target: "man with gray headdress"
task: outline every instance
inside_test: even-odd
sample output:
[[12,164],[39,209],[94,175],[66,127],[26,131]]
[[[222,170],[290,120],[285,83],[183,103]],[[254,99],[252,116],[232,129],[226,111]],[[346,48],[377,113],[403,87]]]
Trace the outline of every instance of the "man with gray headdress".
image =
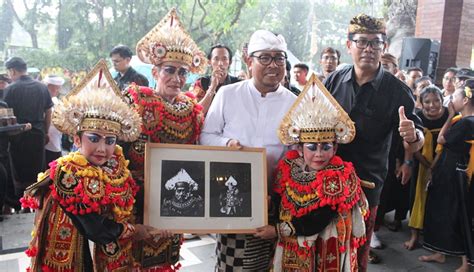
[[345,160],[353,163],[359,178],[376,184],[374,189],[363,188],[370,206],[370,216],[366,223],[366,231],[367,243],[359,249],[358,255],[359,271],[367,271],[367,264],[370,240],[372,234],[381,192],[388,168],[388,154],[393,130],[398,129],[401,138],[406,152],[415,152],[422,147],[424,140],[421,120],[414,114],[415,104],[411,89],[387,71],[385,71],[380,63],[381,57],[387,45],[386,40],[385,25],[383,21],[361,13],[352,19],[349,26],[347,45],[348,50],[352,58],[354,65],[350,65],[329,75],[325,82],[326,87],[355,123],[356,129],[356,137],[350,144],[340,145],[337,153]]
[[[232,85],[223,86],[216,95],[207,115],[200,138],[201,144],[205,145],[224,146],[237,148],[248,147],[266,147],[268,179],[272,180],[274,171],[278,161],[285,152],[286,147],[280,143],[276,132],[283,117],[297,98],[296,96],[280,84],[285,75],[286,55],[287,46],[283,37],[266,30],[257,30],[251,37],[248,47],[249,63],[251,70],[252,78]],[[217,271],[268,271],[273,244],[268,241],[255,237],[251,234],[230,234],[226,235],[218,235],[217,254]]]
[[168,191],[172,191],[174,192],[171,198],[165,198],[163,199],[161,215],[164,216],[204,216],[204,205],[202,197],[195,193],[198,189],[198,185],[196,181],[193,180],[186,170],[182,168],[176,175],[165,183],[165,187]]

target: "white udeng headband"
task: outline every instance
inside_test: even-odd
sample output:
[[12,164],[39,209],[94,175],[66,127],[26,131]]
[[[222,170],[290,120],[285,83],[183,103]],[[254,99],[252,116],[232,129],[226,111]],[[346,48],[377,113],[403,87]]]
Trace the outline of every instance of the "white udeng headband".
[[282,35],[276,35],[270,31],[264,30],[258,30],[253,33],[250,39],[248,47],[248,56],[255,52],[263,50],[275,50],[282,51],[286,53],[287,49],[287,45],[285,40]]

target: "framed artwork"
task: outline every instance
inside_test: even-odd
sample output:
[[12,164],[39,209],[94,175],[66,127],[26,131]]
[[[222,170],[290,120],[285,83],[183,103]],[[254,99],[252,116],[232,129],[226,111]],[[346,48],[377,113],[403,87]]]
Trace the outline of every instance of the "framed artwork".
[[253,233],[255,229],[267,224],[267,187],[266,154],[264,148],[244,148],[240,150],[224,147],[172,144],[147,143],[145,155],[145,185],[144,223],[159,229],[165,229],[177,233]]

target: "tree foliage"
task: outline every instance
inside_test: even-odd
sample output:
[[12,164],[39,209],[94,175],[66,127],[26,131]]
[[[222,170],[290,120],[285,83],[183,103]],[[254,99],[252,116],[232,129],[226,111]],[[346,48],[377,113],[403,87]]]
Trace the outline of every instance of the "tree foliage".
[[[193,38],[206,51],[212,44],[221,43],[228,45],[235,51],[240,49],[256,29],[267,29],[284,36],[292,53],[301,60],[308,63],[317,63],[315,54],[325,46],[333,46],[341,50],[349,19],[360,11],[368,9],[367,1],[350,0],[345,2],[325,0],[243,0],[229,1],[207,0],[28,0],[19,1],[5,0],[4,4],[10,6],[13,17],[32,37],[32,48],[38,48],[38,35],[54,42],[54,47],[14,52],[20,54],[40,68],[52,65],[73,69],[88,69],[100,58],[107,57],[111,48],[118,44],[124,44],[132,48],[172,7],[176,7],[181,20]],[[6,33],[5,37],[9,36],[8,28],[0,30]],[[7,21],[6,16],[2,12],[1,20]],[[19,9],[24,11],[21,15]]]
[[14,18],[13,12],[10,7],[6,1],[5,1],[1,3],[0,20],[0,51],[3,51],[8,40],[8,38],[11,34],[13,29],[13,16]]
[[[45,11],[44,7],[49,7],[51,4],[51,0],[45,0],[25,1],[27,0],[13,2],[12,0],[4,0],[9,9],[20,26],[26,31],[27,31],[31,38],[33,48],[38,48],[38,25],[50,23],[52,19],[49,14]],[[23,18],[17,11],[17,7],[12,3],[21,3],[22,7],[25,11]]]

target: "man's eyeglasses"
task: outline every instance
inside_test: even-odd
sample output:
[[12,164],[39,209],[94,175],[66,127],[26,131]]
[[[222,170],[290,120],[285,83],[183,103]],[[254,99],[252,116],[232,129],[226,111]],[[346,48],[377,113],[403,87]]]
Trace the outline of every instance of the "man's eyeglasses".
[[281,66],[286,65],[286,61],[287,57],[283,55],[278,55],[273,57],[270,55],[262,55],[258,56],[252,55],[251,57],[257,58],[260,64],[267,66],[271,64],[274,61],[276,65]]
[[308,150],[313,152],[317,151],[318,147],[322,150],[320,151],[328,151],[330,150],[335,146],[331,143],[304,143],[304,145],[303,146],[308,149]]
[[105,144],[108,145],[113,145],[116,143],[117,139],[117,137],[115,136],[104,136],[94,133],[84,133],[84,136],[86,136],[90,142],[95,143],[99,143],[100,140],[103,139],[105,140]]
[[372,40],[362,39],[354,40],[356,39],[352,40],[356,45],[357,48],[361,49],[365,49],[370,44],[371,48],[375,50],[379,50],[383,48],[384,42],[384,41],[376,39]]
[[163,71],[169,75],[175,75],[176,71],[178,74],[178,76],[183,77],[188,77],[186,76],[190,73],[189,72],[187,69],[180,67],[182,68],[178,68],[173,66],[164,66],[162,69]]

